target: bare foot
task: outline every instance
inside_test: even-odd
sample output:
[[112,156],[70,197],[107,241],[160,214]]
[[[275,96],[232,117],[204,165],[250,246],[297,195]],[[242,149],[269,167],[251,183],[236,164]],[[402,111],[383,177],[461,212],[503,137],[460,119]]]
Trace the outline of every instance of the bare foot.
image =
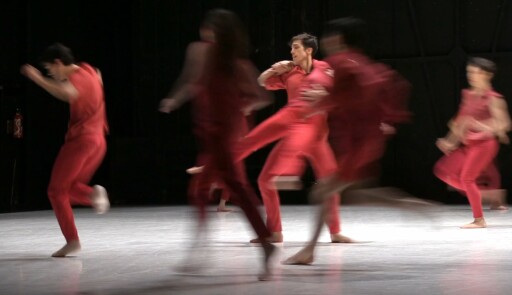
[[490,210],[508,210],[508,208],[503,204],[506,204],[506,197],[507,191],[503,189],[494,189],[492,190],[482,190],[481,193],[482,199],[482,203],[489,203],[490,205]]
[[221,206],[217,207],[217,212],[230,212],[234,210],[229,208],[228,208],[224,206]]
[[461,226],[462,229],[469,229],[482,228],[486,228],[487,226],[486,222],[485,222],[484,218],[475,218],[473,222],[465,225]]
[[334,243],[355,243],[355,240],[352,239],[348,237],[338,233],[339,234],[331,234],[331,242]]
[[[272,232],[271,236],[266,239],[266,242],[271,243],[283,243],[283,236],[281,232]],[[261,243],[260,239],[259,238],[255,238],[255,239],[250,240],[250,243]]]
[[81,246],[79,241],[77,240],[75,241],[73,241],[69,242],[62,247],[62,248],[52,254],[52,257],[64,257],[70,254],[78,252],[81,250]]
[[507,207],[503,205],[498,204],[494,204],[490,206],[490,210],[508,210],[508,207]]
[[234,210],[231,209],[226,207],[226,204],[227,200],[221,199],[217,208],[217,212],[230,212]]
[[108,197],[107,192],[105,188],[99,185],[94,185],[93,188],[93,192],[91,195],[91,202],[93,207],[97,214],[103,214],[107,212],[110,208],[110,203]]
[[265,256],[264,259],[264,272],[258,275],[258,280],[263,281],[267,281],[272,279],[272,273],[270,263],[270,259],[275,252],[276,251],[276,247],[270,243],[267,242],[262,244],[264,251]]
[[274,184],[277,190],[301,190],[303,187],[301,180],[298,176],[275,176],[273,179]]
[[305,247],[305,248],[301,250],[294,255],[290,257],[283,261],[282,260],[282,264],[287,265],[311,265],[314,259],[313,250],[309,247]]

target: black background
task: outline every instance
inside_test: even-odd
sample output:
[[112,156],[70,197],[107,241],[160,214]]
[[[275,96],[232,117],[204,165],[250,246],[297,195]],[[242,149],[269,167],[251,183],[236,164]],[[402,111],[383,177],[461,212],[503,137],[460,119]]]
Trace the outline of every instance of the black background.
[[[164,1],[149,0],[129,1],[71,0],[67,1],[3,0],[0,4],[0,155],[1,159],[0,212],[50,208],[45,194],[51,168],[67,128],[68,106],[54,99],[19,74],[19,66],[27,62],[35,64],[39,55],[46,46],[58,41],[72,48],[77,58],[100,68],[103,74],[111,134],[108,138],[108,155],[93,181],[107,187],[113,203],[119,205],[186,204],[187,175],[184,170],[194,164],[195,144],[191,131],[190,108],[186,106],[171,115],[161,114],[156,111],[160,99],[164,97],[181,70],[185,48],[188,43],[198,39],[198,27],[206,10],[219,7],[230,9],[238,13],[249,29],[253,47],[252,59],[261,71],[277,60],[290,59],[288,43],[290,37],[304,31],[319,35],[324,21],[343,16],[356,16],[367,20],[369,27],[368,54],[393,66],[414,85],[410,105],[415,121],[402,127],[398,135],[390,144],[384,160],[384,184],[397,186],[417,196],[449,203],[464,203],[464,198],[446,190],[445,186],[432,175],[432,166],[441,155],[434,145],[435,140],[447,132],[446,123],[458,108],[460,90],[467,85],[465,78],[465,63],[468,56],[480,56],[493,59],[499,67],[494,82],[495,89],[505,95],[509,104],[512,96],[512,5],[506,0],[356,0],[306,1],[302,0]],[[512,155],[509,146],[502,146],[498,160],[505,188],[510,189]],[[7,132],[8,121],[12,120],[16,107],[21,107],[24,117],[24,139],[16,140]],[[246,162],[250,177],[254,184],[269,148],[265,148],[251,156]],[[256,121],[260,121],[273,113],[285,103],[284,93],[278,91],[275,104],[257,115]],[[282,193],[282,203],[299,204],[308,202],[304,192]],[[314,180],[310,170],[303,178],[308,186]]]

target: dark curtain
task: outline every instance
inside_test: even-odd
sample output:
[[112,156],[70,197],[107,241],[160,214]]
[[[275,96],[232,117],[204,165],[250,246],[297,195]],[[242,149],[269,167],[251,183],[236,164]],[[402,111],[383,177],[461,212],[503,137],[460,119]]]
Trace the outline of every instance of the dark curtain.
[[[72,48],[77,58],[100,68],[103,73],[111,134],[108,138],[108,155],[93,181],[107,186],[114,204],[185,204],[188,179],[184,169],[194,165],[195,145],[191,132],[190,111],[188,105],[170,115],[157,113],[158,101],[165,96],[180,72],[187,44],[198,39],[198,26],[207,9],[220,7],[230,9],[238,13],[249,29],[252,43],[252,59],[262,71],[277,60],[290,59],[288,41],[292,36],[302,32],[321,34],[322,24],[329,19],[345,16],[356,16],[367,20],[369,27],[367,51],[373,58],[388,63],[408,79],[413,85],[410,107],[414,114],[413,122],[402,126],[399,133],[390,143],[383,164],[383,184],[398,186],[415,195],[444,202],[462,202],[463,198],[447,191],[445,186],[432,175],[432,166],[441,155],[434,145],[435,140],[447,131],[446,123],[455,113],[458,106],[460,90],[467,86],[464,67],[468,56],[480,56],[493,59],[499,67],[494,82],[495,89],[511,101],[512,85],[508,80],[512,71],[512,22],[512,6],[505,0],[470,1],[456,0],[437,1],[427,0],[342,0],[318,1],[291,0],[175,1],[154,0],[114,1],[77,0],[63,1],[7,0],[0,3],[0,54],[1,116],[0,140],[2,168],[0,211],[7,211],[49,208],[46,189],[53,161],[63,140],[68,117],[68,106],[54,99],[19,75],[19,66],[27,61],[36,65],[38,56],[45,47],[54,42],[61,42]],[[13,118],[16,106],[22,109],[25,121],[25,137],[15,141],[8,132],[8,121]],[[498,161],[505,188],[510,188],[511,152],[509,146],[502,146]],[[254,153],[246,162],[251,181],[255,181],[270,148]],[[257,114],[255,121],[259,122],[273,113],[286,102],[284,92],[276,92],[276,104]],[[283,193],[283,203],[306,203],[305,193]],[[309,185],[314,179],[309,170],[304,178]]]

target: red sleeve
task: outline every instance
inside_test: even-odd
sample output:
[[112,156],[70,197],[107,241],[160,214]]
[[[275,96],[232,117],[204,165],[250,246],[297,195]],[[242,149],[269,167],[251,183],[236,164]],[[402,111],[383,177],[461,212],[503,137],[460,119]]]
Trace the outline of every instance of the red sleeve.
[[272,76],[265,80],[265,88],[268,90],[276,90],[285,89],[286,87],[285,82],[286,80],[284,75],[274,75],[276,76]]

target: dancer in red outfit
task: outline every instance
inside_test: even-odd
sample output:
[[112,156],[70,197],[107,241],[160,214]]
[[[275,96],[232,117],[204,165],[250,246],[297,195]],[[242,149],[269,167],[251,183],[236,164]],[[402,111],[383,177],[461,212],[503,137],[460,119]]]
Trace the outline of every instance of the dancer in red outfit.
[[91,187],[87,185],[104,158],[106,151],[105,133],[108,131],[102,81],[99,71],[86,63],[75,64],[71,50],[60,44],[54,44],[46,49],[42,58],[42,63],[53,79],[44,77],[37,69],[29,65],[24,65],[21,69],[22,73],[59,100],[69,103],[70,107],[70,119],[64,145],[62,146],[54,164],[48,189],[48,196],[66,241],[66,245],[51,255],[55,257],[63,257],[81,249],[80,243],[71,206],[75,204],[93,206],[97,213],[101,214],[107,212],[110,206],[105,189],[98,185]]
[[[200,142],[199,147],[200,149],[196,161],[196,166],[188,169],[187,172],[193,176],[189,186],[189,195],[194,195],[194,192],[200,190],[210,190],[210,197],[216,189],[223,190],[216,210],[220,212],[228,212],[232,210],[225,206],[230,197],[230,191],[224,187],[226,185],[213,174],[210,179],[204,174],[200,174],[203,170],[204,165],[208,162],[211,155],[204,150],[204,143],[201,142],[204,135],[205,125],[211,124],[211,117],[208,110],[194,98],[198,95],[198,90],[196,86],[201,77],[206,61],[205,59],[200,57],[211,44],[215,43],[215,32],[212,27],[205,23],[200,28],[200,35],[201,41],[191,43],[188,47],[186,53],[186,58],[182,73],[169,93],[166,98],[162,99],[160,103],[159,110],[162,112],[168,113],[179,108],[187,101],[192,100],[194,112],[194,121],[196,126],[194,131]],[[258,110],[268,105],[272,102],[272,98],[267,92],[260,88],[245,91],[245,96],[241,98],[243,107],[237,112],[242,112],[245,116],[249,116],[253,111]],[[256,68],[249,63],[245,63],[246,70],[247,81],[256,81],[259,74]],[[238,138],[243,136],[249,131],[247,120],[241,120],[239,123],[239,133]],[[246,82],[245,85],[241,85],[242,88],[251,88],[250,82]]]
[[[202,150],[208,156],[202,172],[197,175],[206,180],[217,179],[224,183],[225,187],[240,206],[246,215],[258,237],[263,240],[270,235],[257,209],[258,200],[245,175],[245,168],[242,162],[236,162],[232,148],[239,139],[241,124],[246,118],[243,109],[247,107],[244,98],[254,100],[256,106],[261,99],[261,89],[251,75],[254,67],[247,59],[246,48],[248,44],[246,34],[242,29],[241,22],[233,12],[217,9],[209,12],[203,24],[213,30],[215,42],[201,44],[200,52],[196,57],[204,67],[200,71],[199,78],[195,83],[188,86],[186,90],[194,99],[194,113],[196,120],[196,131]],[[197,189],[193,190],[192,201],[199,206],[200,214],[198,226],[198,234],[204,233],[204,228],[206,224],[205,209],[209,196],[210,186],[201,186]],[[264,240],[263,246],[264,254],[264,271],[259,277],[260,281],[270,279],[271,274],[269,260],[276,247]]]
[[450,131],[446,137],[438,140],[436,145],[446,154],[436,164],[434,168],[435,175],[451,186],[465,193],[472,208],[474,221],[461,227],[464,228],[483,228],[487,226],[483,215],[481,196],[477,183],[477,179],[492,163],[499,149],[499,141],[508,144],[509,140],[506,134],[510,129],[510,121],[506,103],[502,96],[492,90],[491,80],[496,70],[495,64],[491,61],[481,58],[471,58],[468,63],[466,70],[470,88],[462,91],[462,99],[457,116],[449,123]]
[[[327,140],[328,132],[326,112],[315,112],[310,108],[308,103],[300,99],[300,92],[314,84],[330,87],[332,80],[332,72],[326,63],[313,59],[318,46],[316,37],[305,33],[293,37],[290,42],[293,61],[282,61],[277,63],[260,75],[259,81],[261,85],[270,90],[286,89],[288,97],[288,104],[274,115],[253,129],[239,143],[238,147],[239,151],[238,160],[242,160],[253,152],[274,141],[279,140],[268,157],[258,179],[258,183],[267,215],[267,225],[272,234],[267,240],[274,242],[283,242],[279,197],[276,186],[279,182],[281,176],[291,176],[302,175],[304,168],[303,158],[307,159],[311,164],[317,178],[323,178],[333,173],[337,169],[334,156]],[[331,234],[331,241],[335,243],[351,242],[351,239],[340,234],[339,207],[339,196],[335,195],[331,200],[331,209],[326,220]],[[259,243],[260,239],[252,239],[252,243]]]
[[[310,196],[312,201],[321,203],[321,209],[317,217],[313,235],[307,246],[282,263],[287,264],[312,264],[315,247],[321,231],[322,222],[332,206],[330,200],[333,193],[341,192],[376,175],[373,168],[384,152],[386,137],[395,132],[394,124],[407,120],[409,116],[404,104],[407,90],[407,84],[395,73],[385,66],[374,62],[360,51],[365,23],[361,20],[353,18],[342,18],[328,23],[320,44],[328,57],[324,60],[332,67],[334,74],[333,89],[324,89],[320,87],[303,92],[302,97],[312,103],[312,108],[329,112],[329,128],[331,133],[333,149],[337,152],[338,170],[320,180],[313,188]],[[385,200],[397,206],[402,200]]]

